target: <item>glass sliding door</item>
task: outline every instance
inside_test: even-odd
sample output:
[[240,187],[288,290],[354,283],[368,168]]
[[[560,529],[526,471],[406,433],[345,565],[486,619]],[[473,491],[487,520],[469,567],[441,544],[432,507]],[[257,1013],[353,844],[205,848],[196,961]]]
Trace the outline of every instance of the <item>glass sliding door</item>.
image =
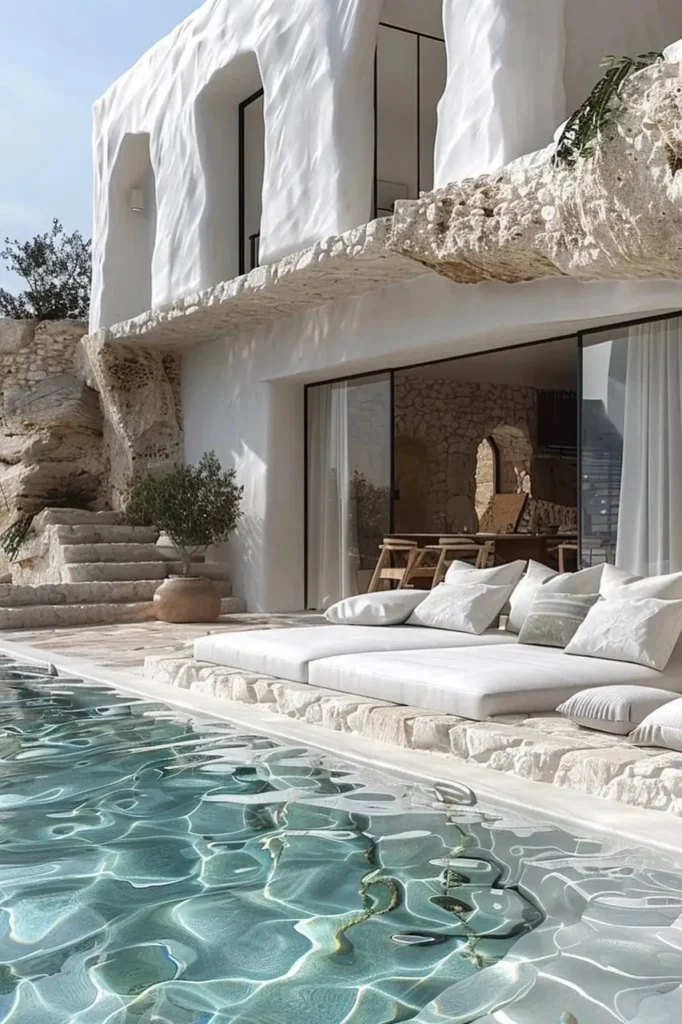
[[582,562],[585,566],[602,561],[613,562],[623,569],[641,576],[682,571],[682,319],[678,317],[627,327],[618,327],[582,336],[581,476]]
[[307,389],[307,602],[309,608],[324,609],[340,599],[365,591],[378,556],[378,546],[391,529],[391,374],[380,375],[312,386]]

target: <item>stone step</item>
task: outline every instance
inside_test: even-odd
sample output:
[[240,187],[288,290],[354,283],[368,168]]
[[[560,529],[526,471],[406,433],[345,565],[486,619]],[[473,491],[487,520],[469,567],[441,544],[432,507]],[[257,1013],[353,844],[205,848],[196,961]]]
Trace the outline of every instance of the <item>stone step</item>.
[[54,529],[54,536],[60,545],[73,545],[124,544],[151,544],[155,545],[158,538],[158,531],[154,528],[113,524],[57,525]]
[[122,564],[138,562],[149,563],[158,561],[163,567],[168,565],[158,556],[155,543],[95,543],[93,544],[71,544],[63,545],[61,549],[61,555],[65,565],[107,563]]
[[[162,580],[157,579],[143,580],[129,581],[102,581],[75,583],[47,584],[34,586],[6,584],[0,585],[0,608],[22,607],[38,605],[53,605],[57,606],[70,605],[132,603],[151,601]],[[221,595],[226,598],[232,596],[232,588],[230,579],[215,580],[220,585]]]
[[[23,607],[0,608],[0,630],[10,630],[70,627],[151,621],[155,619],[153,601],[146,602],[75,604],[55,606],[49,605],[31,605]],[[221,615],[232,615],[243,613],[246,609],[245,601],[238,598],[223,598]]]
[[34,525],[38,527],[47,526],[106,525],[116,525],[119,520],[119,513],[108,511],[95,512],[83,510],[50,508],[45,510],[36,517]]
[[160,583],[158,579],[115,582],[106,581],[75,583],[31,585],[0,585],[0,608],[21,607],[36,605],[70,605],[129,603],[151,601]]
[[[180,563],[170,563],[162,561],[146,562],[116,562],[72,563],[63,565],[60,570],[64,584],[53,584],[58,587],[67,584],[85,584],[103,582],[119,582],[156,581],[157,585],[169,575],[182,575],[182,567]],[[231,579],[227,567],[221,564],[208,563],[192,565],[192,575],[205,576],[220,584],[224,596],[230,596],[232,592]]]
[[134,562],[88,562],[67,564],[62,566],[60,570],[62,578],[66,583],[85,583],[103,581],[123,581],[127,582],[134,581],[153,580],[160,581],[167,577],[168,563],[161,561],[146,562],[142,561]]

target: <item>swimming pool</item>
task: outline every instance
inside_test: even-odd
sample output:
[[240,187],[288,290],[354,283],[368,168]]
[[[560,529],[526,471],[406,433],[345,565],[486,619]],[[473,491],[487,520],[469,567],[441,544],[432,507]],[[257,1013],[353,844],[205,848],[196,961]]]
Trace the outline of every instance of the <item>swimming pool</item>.
[[467,789],[423,787],[215,721],[192,719],[168,706],[0,659],[0,1021],[23,1024],[387,1024],[404,1020],[425,1024],[546,1024],[576,1020],[581,1024],[673,1024],[682,1008],[682,885],[674,862],[475,803]]

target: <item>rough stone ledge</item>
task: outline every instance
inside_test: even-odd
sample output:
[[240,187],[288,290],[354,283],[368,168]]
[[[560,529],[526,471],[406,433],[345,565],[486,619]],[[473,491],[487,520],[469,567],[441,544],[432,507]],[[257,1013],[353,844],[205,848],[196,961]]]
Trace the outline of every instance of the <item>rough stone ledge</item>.
[[593,157],[580,158],[574,167],[553,165],[554,146],[516,161],[492,174],[456,182],[414,201],[397,202],[389,248],[458,283],[473,284],[490,281],[515,283],[562,275],[583,280],[682,279],[682,47],[666,50],[666,58],[629,77],[612,103],[613,121],[598,139]]
[[389,217],[366,224],[338,236],[334,236],[270,265],[261,266],[245,275],[189,296],[91,335],[98,342],[140,340],[147,346],[168,350],[179,349],[215,339],[237,331],[292,316],[301,311],[322,306],[336,300],[360,294],[423,275],[427,271],[412,260],[388,251],[387,242],[391,224]]
[[258,704],[272,712],[325,728],[448,757],[464,763],[469,763],[636,806],[682,815],[682,754],[632,746],[627,739],[585,730],[558,716],[503,716],[487,722],[477,722],[382,701],[241,671],[180,657],[154,656],[145,659],[145,676],[161,683],[246,704]]

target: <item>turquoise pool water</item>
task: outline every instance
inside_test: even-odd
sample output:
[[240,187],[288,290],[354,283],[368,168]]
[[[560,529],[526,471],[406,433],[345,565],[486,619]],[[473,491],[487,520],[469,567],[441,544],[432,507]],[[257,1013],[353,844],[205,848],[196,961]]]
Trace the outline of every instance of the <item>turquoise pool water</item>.
[[673,865],[653,863],[638,851],[606,850],[598,841],[467,804],[467,792],[435,792],[222,724],[192,721],[166,706],[126,696],[0,659],[0,1021],[25,1024],[386,1024],[394,1022],[536,1024],[628,1022],[659,1024],[680,1020],[682,1003],[682,884]]

